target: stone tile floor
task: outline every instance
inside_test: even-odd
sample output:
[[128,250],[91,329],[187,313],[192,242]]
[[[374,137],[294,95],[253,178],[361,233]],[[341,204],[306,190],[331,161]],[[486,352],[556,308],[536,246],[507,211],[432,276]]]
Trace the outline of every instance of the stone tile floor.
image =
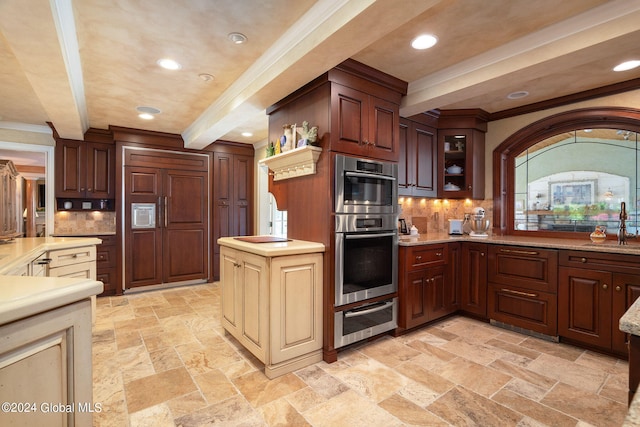
[[557,344],[519,334],[463,317],[454,317],[397,338],[386,336],[341,352],[337,362],[330,364],[322,362],[272,380],[266,379],[260,362],[242,348],[220,325],[220,292],[217,284],[206,284],[98,299],[93,341],[94,402],[101,402],[104,410],[94,416],[94,426],[193,426],[214,425],[237,426],[398,426],[415,425],[438,426],[454,425],[499,426],[620,426],[626,414],[628,362],[562,344]]

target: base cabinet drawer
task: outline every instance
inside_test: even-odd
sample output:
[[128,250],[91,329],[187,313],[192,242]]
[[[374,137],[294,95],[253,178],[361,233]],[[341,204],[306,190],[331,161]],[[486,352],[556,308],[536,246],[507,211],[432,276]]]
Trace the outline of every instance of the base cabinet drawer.
[[556,336],[558,332],[557,327],[557,298],[556,294],[506,286],[501,284],[489,283],[488,317],[504,323],[551,336]]
[[89,246],[76,248],[64,249],[49,251],[48,255],[51,260],[49,264],[49,268],[52,269],[85,262],[93,262],[95,265],[96,257],[96,247],[95,246]]

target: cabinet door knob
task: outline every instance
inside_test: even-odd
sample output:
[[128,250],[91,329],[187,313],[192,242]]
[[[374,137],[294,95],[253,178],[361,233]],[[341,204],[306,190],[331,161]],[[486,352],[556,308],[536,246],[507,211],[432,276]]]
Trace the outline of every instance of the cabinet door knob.
[[608,285],[607,284],[603,284],[602,288],[605,290],[608,289]]
[[485,253],[483,252],[482,251],[480,255],[483,257],[485,256]]
[[615,290],[619,292],[620,290],[621,292],[621,287],[620,286],[616,286]]

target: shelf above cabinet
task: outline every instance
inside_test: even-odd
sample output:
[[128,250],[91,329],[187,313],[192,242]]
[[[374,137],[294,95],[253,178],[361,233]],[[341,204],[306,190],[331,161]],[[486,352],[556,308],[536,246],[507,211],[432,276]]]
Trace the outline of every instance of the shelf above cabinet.
[[301,176],[316,174],[316,164],[322,151],[322,147],[312,146],[305,146],[293,150],[260,160],[259,164],[267,166],[272,171],[275,181]]

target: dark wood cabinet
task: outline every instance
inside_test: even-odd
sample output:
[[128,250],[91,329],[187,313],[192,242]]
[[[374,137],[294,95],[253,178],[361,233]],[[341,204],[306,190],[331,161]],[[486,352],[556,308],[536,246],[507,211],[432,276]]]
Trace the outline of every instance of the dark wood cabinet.
[[222,151],[223,144],[215,143],[214,149],[214,164],[213,169],[214,175],[213,200],[214,218],[213,241],[213,278],[218,281],[220,269],[220,248],[217,242],[218,238],[232,236],[241,236],[253,234],[253,171],[254,163],[253,148],[249,149],[245,147],[234,147],[226,144],[227,151]]
[[574,251],[560,251],[560,259],[558,300],[558,334],[576,343],[591,346],[623,356],[627,354],[628,337],[619,330],[619,319],[640,295],[640,257],[632,255]]
[[478,316],[486,319],[487,313],[487,243],[475,243],[469,242],[462,245],[462,273],[460,289],[460,309],[465,312]]
[[441,154],[438,159],[438,197],[453,199],[467,198],[484,199],[485,195],[485,134],[487,130],[488,113],[481,110],[442,110],[438,120],[438,149]]
[[398,159],[399,135],[399,104],[369,94],[360,90],[338,84],[333,84],[331,91],[332,130],[337,137],[332,142],[332,150],[354,155],[394,161]]
[[323,74],[313,81],[268,108],[269,120],[269,141],[276,141],[282,134],[283,124],[300,124],[304,121],[319,128],[317,146],[323,149],[317,161],[315,173],[288,179],[275,180],[269,177],[269,190],[274,196],[279,209],[288,211],[287,233],[289,238],[318,242],[324,244],[326,249],[323,275],[325,308],[323,318],[323,357],[326,362],[337,361],[334,335],[335,303],[335,255],[334,174],[336,154],[340,153],[375,159],[398,161],[399,133],[399,107],[402,95],[406,94],[407,83],[391,76],[352,60],[347,60]]
[[629,335],[620,331],[618,327],[619,320],[640,295],[640,274],[632,274],[614,273],[612,285],[613,287],[613,298],[612,317],[613,321],[612,338],[612,349],[616,352],[622,354],[627,353],[629,342]]
[[[124,267],[126,288],[178,282],[209,280],[209,200],[210,182],[208,170],[210,159],[209,154],[177,153],[163,150],[126,148],[124,155],[124,205],[125,223]],[[146,204],[142,207],[154,210],[140,210],[143,221],[139,224],[134,223],[134,204]]]
[[437,186],[438,180],[437,166],[438,162],[437,137],[436,128],[404,118],[400,118],[400,137],[398,171],[398,195],[414,197],[436,197],[438,190]]
[[401,273],[399,279],[399,309],[398,329],[395,333],[401,333],[407,330],[440,318],[457,311],[457,292],[455,279],[450,276],[451,269],[449,267],[449,244],[432,246],[401,246],[399,251],[400,267]]
[[107,296],[117,294],[120,283],[116,270],[117,243],[117,239],[115,235],[99,235],[98,238],[102,240],[101,244],[96,247],[96,280],[104,282],[104,291],[98,296]]
[[101,143],[59,139],[56,143],[55,154],[55,194],[57,198],[86,199],[115,199],[115,144]]
[[488,279],[489,283],[488,300],[488,317],[504,323],[551,336],[557,336],[557,286],[558,256],[557,251],[544,249],[515,246],[490,245],[488,253]]
[[612,275],[610,272],[586,269],[579,269],[571,267],[560,267],[558,301],[559,311],[558,318],[559,322],[558,331],[561,336],[579,342],[599,347],[610,348],[611,344],[612,307],[611,282]]

